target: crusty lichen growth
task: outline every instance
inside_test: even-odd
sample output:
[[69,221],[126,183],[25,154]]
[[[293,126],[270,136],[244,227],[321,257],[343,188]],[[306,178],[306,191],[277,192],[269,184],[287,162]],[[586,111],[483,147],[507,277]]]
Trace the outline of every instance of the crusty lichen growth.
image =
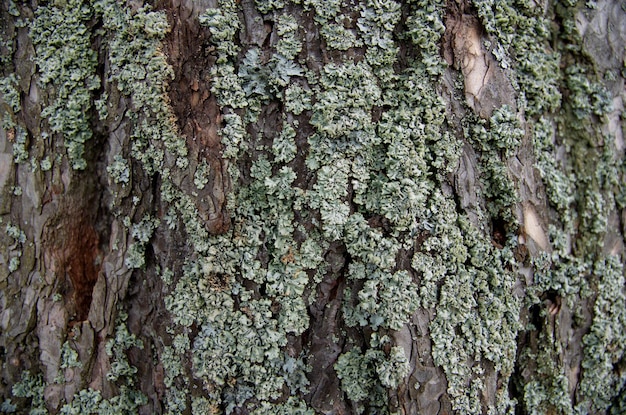
[[[102,16],[104,27],[107,31],[107,49],[110,65],[111,77],[120,93],[130,98],[133,110],[128,113],[132,126],[131,154],[134,159],[140,161],[145,173],[149,175],[163,170],[167,165],[166,156],[170,157],[177,168],[186,168],[188,163],[187,156],[188,151],[184,140],[178,132],[173,122],[174,117],[167,94],[167,85],[173,76],[173,72],[161,50],[161,41],[170,29],[164,13],[152,11],[148,5],[133,12],[114,1],[102,0],[95,3],[94,7],[97,13]],[[115,182],[126,183],[124,171],[120,172],[120,154],[109,168]]]
[[[476,232],[465,218],[457,216],[452,199],[437,190],[446,179],[444,168],[453,171],[462,145],[445,130],[445,105],[431,85],[431,75],[440,73],[444,65],[430,48],[424,52],[423,61],[411,62],[408,69],[398,73],[394,67],[399,51],[392,32],[400,17],[398,2],[364,3],[355,31],[341,27],[346,35],[339,43],[335,18],[341,14],[340,3],[305,2],[312,10],[328,47],[341,50],[367,44],[366,62],[345,61],[326,64],[318,73],[305,73],[297,63],[287,61],[299,51],[290,17],[279,17],[278,55],[264,54],[254,47],[247,50],[236,77],[234,59],[238,44],[219,27],[240,28],[232,3],[224,1],[221,9],[210,10],[200,19],[215,35],[218,57],[213,87],[226,118],[222,134],[229,158],[251,157],[253,163],[233,173],[244,180],[229,199],[235,216],[235,237],[214,236],[198,262],[189,265],[166,303],[177,321],[184,326],[196,323],[202,329],[193,346],[194,375],[223,391],[210,396],[215,405],[228,399],[241,406],[252,394],[262,399],[274,399],[283,382],[278,369],[284,357],[278,346],[285,345],[285,334],[300,334],[309,326],[302,293],[327,271],[320,263],[320,255],[330,243],[342,243],[350,254],[349,281],[356,288],[345,291],[344,317],[346,325],[374,329],[374,334],[366,339],[365,366],[374,368],[370,381],[364,382],[363,373],[351,369],[355,348],[340,357],[336,369],[348,398],[388,411],[385,388],[396,388],[407,373],[405,350],[394,346],[387,350],[375,331],[401,329],[420,305],[437,308],[437,317],[432,326],[436,360],[449,376],[450,390],[459,411],[481,410],[478,399],[482,358],[491,361],[505,380],[512,373],[520,302],[510,294],[516,278],[507,269],[513,261],[509,246],[501,251],[479,238],[462,237]],[[254,126],[263,105],[284,96],[287,111],[296,116],[306,113],[315,132],[307,138],[309,146],[305,165],[316,178],[306,189],[293,185],[299,177],[289,164],[298,150],[295,140],[299,121],[287,116],[269,148],[262,137],[249,136],[243,126]],[[515,114],[503,107],[483,129],[485,149],[506,157],[514,153],[522,136]],[[440,13],[427,27],[417,25],[425,11],[442,13],[442,4],[415,5],[411,37],[417,45],[443,30]],[[413,267],[397,270],[398,252],[414,245],[414,235],[425,232],[429,236],[413,260]],[[319,211],[319,221],[314,229],[298,228],[305,242],[294,241],[294,213],[300,214]],[[479,375],[467,391],[454,362],[466,362],[469,355],[476,363],[463,366]],[[493,201],[499,203],[496,214],[502,215],[516,200],[494,192]],[[386,235],[364,218],[378,216],[390,225]],[[447,335],[457,324],[464,333],[450,350]],[[429,277],[429,260],[442,264],[434,279]],[[227,348],[239,351],[230,358],[215,360]],[[372,110],[386,106],[378,121],[371,118]],[[424,298],[420,301],[415,276],[420,276]],[[469,285],[458,284],[458,272],[468,276]],[[222,304],[220,313],[210,310],[206,304]],[[270,303],[281,303],[278,312],[269,312]],[[264,288],[261,298],[249,286]],[[265,337],[272,337],[274,346],[263,343]],[[463,297],[465,306],[462,312],[457,308]],[[208,292],[194,287],[214,287]],[[235,395],[226,392],[234,386]]]
[[[133,334],[129,333],[126,324],[127,315],[120,311],[115,337],[107,341],[106,351],[111,360],[111,370],[107,375],[107,379],[116,383],[119,389],[115,395],[105,399],[102,395],[101,391],[90,388],[79,390],[61,406],[58,413],[66,415],[81,414],[110,414],[129,415],[136,414],[139,407],[147,403],[147,397],[136,389],[136,368],[131,365],[126,356],[126,352],[132,347],[142,347],[142,343]],[[29,399],[29,415],[45,415],[49,413],[46,406],[44,389],[48,386],[41,375],[34,375],[26,370],[22,375],[21,381],[13,385],[12,390],[16,403],[24,399]],[[61,368],[78,367],[77,353],[65,342],[61,353],[63,358]],[[10,400],[4,402],[0,408],[5,413],[14,413],[17,408]],[[64,377],[60,376],[57,383],[65,383]]]
[[[234,2],[223,0],[217,9],[209,9],[199,20],[211,30],[218,55],[211,87],[225,115],[221,133],[226,155],[234,164],[241,159],[252,161],[231,169],[232,179],[240,181],[229,200],[234,226],[233,235],[196,238],[194,230],[190,234],[199,256],[187,264],[166,303],[176,322],[185,328],[195,324],[201,331],[192,342],[193,375],[210,385],[206,401],[195,400],[195,405],[238,407],[256,397],[261,409],[280,396],[285,385],[284,362],[294,357],[284,353],[288,335],[299,335],[309,327],[305,290],[313,289],[330,267],[321,257],[331,244],[343,244],[350,256],[343,310],[345,325],[368,328],[364,353],[349,347],[334,366],[347,398],[363,411],[366,404],[388,413],[386,388],[395,389],[408,373],[408,355],[382,332],[402,330],[418,307],[433,307],[437,315],[432,323],[433,355],[448,377],[449,391],[458,412],[483,411],[480,401],[482,362],[489,360],[505,384],[513,371],[520,300],[512,295],[514,282],[512,244],[497,248],[456,209],[453,197],[438,190],[455,169],[462,143],[446,130],[446,106],[432,85],[432,77],[446,68],[434,46],[443,32],[443,4],[418,2],[410,6],[410,40],[424,46],[420,60],[411,60],[404,70],[397,71],[398,48],[393,30],[400,21],[400,4],[392,1],[368,2],[361,7],[354,31],[346,20],[338,26],[342,3],[306,1],[303,6],[312,10],[327,48],[341,50],[366,46],[365,61],[341,60],[324,65],[319,71],[307,71],[293,60],[301,49],[291,15],[280,14],[282,4],[262,2],[263,13],[272,12],[278,23],[277,53],[237,43],[237,28],[241,27]],[[517,116],[507,107],[496,110],[490,121],[478,126],[471,136],[489,158],[505,159],[515,154],[523,135]],[[490,199],[496,207],[480,214],[511,219],[516,194],[502,164],[486,167]],[[268,137],[250,134],[261,122],[263,106],[284,98],[286,113],[279,121],[278,133]],[[303,186],[293,163],[300,150],[298,127],[306,121],[315,129],[307,138],[306,169],[315,178]],[[416,234],[426,235],[412,263],[399,270],[397,260],[401,252],[413,248]],[[300,227],[293,220],[311,215],[312,226]],[[502,392],[500,409],[510,402]],[[367,217],[384,222],[384,231]],[[425,26],[419,17],[432,16]],[[372,112],[384,108],[375,120]],[[368,367],[369,377],[362,371],[358,367]],[[237,52],[244,59],[237,65]],[[210,304],[220,304],[219,311]]]
[[[591,55],[582,53],[585,47],[579,21],[582,16],[594,16],[595,2],[567,2],[548,9],[527,3],[474,1],[485,28],[495,37],[494,55],[501,56],[501,47],[513,49],[512,61],[501,59],[500,64],[514,68],[520,94],[518,105],[525,110],[531,125],[536,168],[543,180],[552,212],[550,230],[550,252],[533,257],[534,283],[528,290],[530,303],[538,307],[547,293],[556,294],[572,311],[577,322],[571,329],[580,330],[577,324],[584,324],[582,373],[577,378],[564,373],[573,370],[559,363],[570,340],[539,333],[539,350],[523,350],[522,356],[535,355],[543,365],[524,388],[524,407],[531,413],[559,412],[566,413],[604,413],[624,386],[624,377],[609,369],[624,355],[623,339],[612,328],[623,324],[624,292],[623,267],[623,249],[619,245],[605,246],[612,232],[610,218],[624,206],[620,204],[623,185],[618,184],[623,178],[623,149],[619,149],[618,137],[607,134],[608,117],[619,93],[606,88],[615,81],[619,67],[600,74]],[[550,26],[551,12],[558,16],[560,27]],[[544,312],[540,318],[546,325],[556,317]],[[587,323],[581,323],[586,312],[594,317]],[[569,394],[576,387],[575,408]],[[554,341],[554,348],[541,343]],[[608,337],[597,333],[611,333]],[[611,295],[605,288],[611,286]]]
[[120,311],[117,318],[115,337],[108,340],[106,344],[105,350],[110,360],[111,367],[106,376],[108,380],[114,382],[119,389],[118,393],[107,399],[103,397],[101,391],[88,388],[80,390],[72,397],[71,401],[61,407],[59,414],[112,414],[129,415],[136,414],[139,408],[147,403],[147,397],[137,389],[136,368],[130,364],[126,354],[132,347],[143,348],[143,344],[135,335],[130,333],[126,325],[127,313]]
[[[160,272],[168,291],[164,303],[175,325],[167,329],[172,341],[159,349],[164,371],[163,392],[166,413],[314,414],[308,400],[309,345],[312,309],[330,280],[336,289],[339,335],[359,334],[346,340],[326,374],[340,384],[342,397],[355,412],[394,413],[397,389],[408,383],[413,356],[396,342],[398,333],[410,326],[418,309],[430,314],[431,357],[445,374],[448,397],[455,413],[514,413],[516,404],[507,387],[514,371],[522,305],[539,306],[544,293],[556,293],[573,309],[581,298],[593,305],[584,345],[583,368],[573,408],[566,369],[555,357],[563,352],[555,331],[542,331],[537,338],[554,346],[518,352],[525,365],[535,358],[543,365],[522,389],[520,404],[528,413],[605,411],[623,387],[624,377],[612,369],[624,357],[624,277],[620,257],[604,245],[612,213],[624,207],[623,166],[611,141],[595,125],[610,112],[612,96],[592,67],[579,58],[581,40],[575,25],[576,1],[558,5],[565,33],[554,37],[543,9],[532,2],[471,1],[485,29],[485,48],[493,55],[515,89],[516,105],[500,106],[485,120],[463,108],[462,132],[452,129],[457,120],[441,94],[441,77],[453,73],[441,57],[446,1],[361,1],[357,7],[345,1],[220,0],[198,18],[215,47],[215,65],[210,68],[211,90],[220,109],[221,156],[226,159],[234,190],[227,196],[232,227],[226,234],[210,235],[193,199],[210,184],[211,163],[192,160],[193,171],[187,172],[189,152],[175,125],[166,90],[173,73],[161,51],[161,42],[169,28],[164,14],[139,5],[131,10],[112,0],[102,0],[87,6],[75,10],[53,5],[40,9],[39,16],[68,16],[66,24],[83,31],[91,16],[102,19],[102,38],[111,72],[108,80],[127,101],[132,150],[110,155],[107,171],[111,184],[129,190],[138,171],[160,179],[158,199],[164,204],[162,221],[142,212],[125,221],[130,246],[125,254],[125,267],[140,270],[146,265],[145,251],[155,231],[163,227],[187,233],[189,253],[182,266]],[[516,274],[521,250],[517,236],[520,183],[513,181],[509,168],[530,138],[533,143],[537,169],[545,183],[552,216],[546,249],[523,265],[533,266],[532,287],[525,287]],[[453,181],[464,144],[477,153],[477,202],[468,213],[459,203]],[[119,411],[131,412],[146,399],[133,391],[135,369],[124,358],[114,362],[108,379],[120,383]],[[87,36],[71,48],[85,50],[85,73],[79,72],[80,109],[90,109],[94,60]],[[62,409],[68,413],[105,409],[100,393],[87,388]],[[107,352],[124,355],[120,348],[139,346],[121,322]],[[321,59],[311,52],[317,45],[298,23],[309,16],[321,38]],[[15,161],[28,160],[27,137],[16,127]],[[0,84],[4,98],[15,108],[15,79],[7,78]],[[271,32],[264,43],[241,34],[257,25]],[[107,94],[92,104],[103,119],[108,119]],[[37,41],[39,56],[51,55],[46,38]],[[63,76],[51,80],[42,60],[42,80],[62,84]],[[508,235],[496,236],[493,227],[502,222]],[[255,3],[251,21],[242,18]]]
[[36,50],[36,62],[38,66],[39,80],[42,87],[54,91],[41,115],[47,118],[50,130],[54,133],[62,135],[72,169],[83,170],[88,164],[84,158],[85,145],[93,136],[89,114],[93,104],[92,92],[100,87],[100,79],[96,74],[97,54],[91,47],[90,30],[87,26],[93,15],[92,4],[79,0],[71,0],[66,2],[37,8],[30,34]]

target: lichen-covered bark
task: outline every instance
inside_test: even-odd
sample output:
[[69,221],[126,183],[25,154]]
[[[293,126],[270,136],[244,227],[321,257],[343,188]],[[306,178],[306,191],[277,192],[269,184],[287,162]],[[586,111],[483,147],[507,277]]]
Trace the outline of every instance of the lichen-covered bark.
[[430,0],[207,0],[14,2],[2,4],[0,56],[0,340],[2,413],[197,414],[618,414],[626,411],[624,244],[626,229],[626,174],[623,108],[626,53],[626,11],[620,2]]

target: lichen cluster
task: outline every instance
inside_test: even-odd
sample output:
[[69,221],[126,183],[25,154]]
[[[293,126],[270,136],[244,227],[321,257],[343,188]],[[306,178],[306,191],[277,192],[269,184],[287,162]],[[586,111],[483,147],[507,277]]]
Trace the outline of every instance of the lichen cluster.
[[96,75],[97,56],[96,51],[91,48],[91,39],[90,30],[87,26],[94,12],[91,4],[80,0],[72,0],[61,6],[45,6],[37,8],[30,34],[36,50],[36,62],[38,66],[39,80],[42,87],[52,86],[51,90],[55,91],[41,115],[47,118],[50,130],[54,133],[62,134],[69,161],[73,169],[84,170],[87,164],[84,155],[86,143],[92,138],[93,134],[90,124],[90,110],[93,104],[92,92],[100,87],[100,78]]
[[[119,393],[107,399],[103,398],[101,391],[88,388],[77,391],[70,402],[63,404],[58,413],[64,415],[99,414],[106,415],[129,415],[136,414],[139,407],[147,403],[147,399],[137,388],[133,377],[137,369],[131,365],[126,357],[126,351],[132,347],[142,347],[142,343],[138,340],[134,334],[129,333],[126,324],[127,315],[123,311],[118,315],[115,337],[107,341],[106,352],[111,358],[111,369],[107,376],[110,381],[118,381]],[[20,382],[13,385],[12,390],[15,401],[7,400],[1,404],[0,409],[7,414],[17,413],[17,402],[27,398],[30,402],[28,415],[45,415],[49,413],[46,406],[44,389],[48,386],[53,386],[46,383],[41,374],[35,375],[26,370],[22,375]],[[81,366],[76,351],[70,346],[69,342],[65,342],[62,346],[60,368],[65,369]],[[65,376],[60,372],[58,377],[54,380],[54,384],[61,385],[65,384]]]
[[[264,4],[263,11],[274,16],[280,27],[275,49],[247,48],[237,71],[235,57],[240,50],[234,28],[240,27],[235,4],[225,0],[215,9],[210,9],[199,19],[211,31],[218,53],[212,87],[225,115],[221,133],[226,155],[234,162],[251,159],[250,167],[231,168],[231,176],[239,182],[230,198],[235,226],[233,235],[211,237],[199,260],[189,264],[166,303],[175,320],[185,327],[193,323],[202,328],[192,345],[195,376],[211,384],[211,404],[241,405],[253,396],[260,401],[280,397],[285,375],[279,370],[286,356],[279,346],[287,344],[289,335],[298,335],[308,327],[306,291],[313,290],[327,272],[338,272],[322,256],[332,244],[344,245],[350,257],[342,312],[345,325],[372,329],[363,354],[354,343],[340,356],[335,368],[347,397],[362,411],[366,405],[388,412],[386,388],[395,388],[408,373],[408,358],[401,347],[384,348],[392,339],[376,333],[402,329],[419,306],[438,308],[432,327],[436,362],[444,367],[458,410],[472,411],[468,400],[477,398],[481,381],[474,382],[474,393],[466,391],[456,365],[480,372],[479,366],[467,365],[467,358],[491,360],[504,378],[511,375],[520,302],[512,296],[511,250],[498,251],[461,215],[457,214],[452,197],[439,190],[458,161],[461,143],[446,128],[446,107],[432,86],[432,78],[446,67],[433,48],[426,48],[398,70],[399,49],[393,32],[402,15],[399,2],[368,2],[361,7],[355,28],[337,24],[341,3],[305,2],[302,6],[313,10],[327,49],[340,51],[366,45],[365,61],[340,60],[326,64],[318,72],[301,66],[301,61],[292,61],[301,49],[293,17],[278,4]],[[411,5],[408,32],[416,47],[430,39],[434,46],[443,32],[441,3]],[[508,155],[520,143],[519,125],[509,110],[503,107],[483,129],[486,144]],[[261,128],[264,105],[284,98],[286,110],[276,132],[268,136]],[[428,236],[415,254],[413,266],[397,267],[398,256],[414,247],[417,234]],[[229,349],[241,351],[219,361],[214,358]],[[435,278],[425,263],[441,263]],[[301,136],[304,122],[313,127],[312,134]],[[306,149],[304,166],[293,157]],[[458,273],[468,276],[468,284],[458,284]],[[510,209],[513,200],[502,201],[500,210]],[[378,108],[385,108],[376,120],[372,115]],[[465,335],[450,339],[457,329]],[[431,15],[426,26],[420,16]],[[483,237],[463,237],[478,232]],[[263,342],[272,337],[274,346]]]
[[[615,327],[624,325],[624,272],[619,253],[604,244],[611,232],[610,218],[616,210],[624,208],[620,196],[623,192],[623,150],[617,150],[615,136],[605,133],[615,94],[605,87],[616,75],[609,70],[604,73],[584,56],[582,35],[576,19],[595,8],[592,2],[567,2],[554,8],[554,12],[562,22],[558,34],[550,25],[550,19],[541,8],[527,3],[518,8],[511,2],[474,1],[486,29],[495,38],[494,55],[498,56],[499,48],[512,48],[512,60],[499,62],[515,69],[519,98],[518,103],[525,111],[532,133],[536,168],[543,179],[550,207],[553,211],[549,234],[551,251],[533,258],[534,285],[529,288],[527,300],[532,304],[540,304],[539,296],[554,292],[562,298],[577,319],[582,319],[584,305],[588,299],[594,306],[588,334],[583,337],[582,376],[576,392],[577,405],[573,406],[570,399],[571,387],[562,362],[555,363],[555,357],[560,355],[569,340],[556,338],[544,328],[539,334],[540,344],[538,351],[522,350],[522,366],[536,359],[542,367],[524,387],[524,404],[529,413],[544,413],[549,410],[564,413],[605,412],[612,404],[611,400],[623,392],[624,376],[611,369],[624,355],[624,337]],[[548,322],[552,317],[544,313],[541,318]],[[602,288],[611,286],[611,294]]]
[[[198,23],[209,32],[215,55],[208,82],[220,110],[220,152],[234,186],[226,197],[231,226],[224,234],[210,233],[195,201],[198,191],[210,191],[212,167],[209,160],[194,160],[176,124],[167,89],[174,73],[162,52],[162,41],[170,29],[165,14],[147,6],[128,8],[113,0],[70,0],[38,7],[31,29],[40,85],[51,92],[43,112],[51,133],[62,135],[72,169],[86,168],[85,146],[92,137],[92,116],[113,126],[112,114],[124,107],[123,127],[130,136],[130,149],[112,145],[105,171],[114,194],[109,207],[125,226],[124,268],[140,273],[152,265],[146,254],[154,235],[161,230],[186,236],[188,253],[184,259],[158,258],[155,268],[165,287],[164,305],[172,320],[164,343],[151,350],[162,362],[164,413],[234,413],[238,407],[252,414],[315,414],[304,398],[309,392],[312,351],[307,349],[314,307],[330,286],[339,304],[337,333],[345,337],[328,369],[355,413],[394,414],[393,391],[408,381],[414,357],[395,338],[399,332],[414,325],[418,309],[432,316],[428,329],[431,358],[446,377],[447,395],[456,414],[515,413],[518,404],[528,413],[583,413],[607,411],[626,382],[616,367],[625,356],[624,265],[607,242],[615,211],[626,208],[625,165],[612,138],[599,127],[611,111],[612,96],[595,67],[583,59],[574,16],[582,5],[570,1],[555,8],[564,29],[557,37],[543,8],[529,1],[471,1],[485,32],[484,49],[511,81],[516,105],[502,105],[485,118],[464,107],[454,114],[442,97],[442,78],[456,76],[439,55],[445,32],[446,1],[364,0],[357,6],[342,0],[255,0],[249,21],[242,18],[244,5],[234,0],[220,0],[200,15]],[[105,400],[99,391],[85,388],[61,406],[61,413],[133,413],[148,400],[137,388],[136,369],[126,357],[127,350],[144,346],[126,327],[126,315],[120,310],[115,337],[106,344],[112,367],[106,377],[120,392]],[[530,147],[549,202],[549,243],[531,258],[521,258],[520,184],[509,168]],[[521,308],[539,309],[548,294],[559,297],[588,328],[583,340],[582,373],[573,404],[566,368],[560,360],[565,340],[557,337],[557,323],[545,309],[537,314],[541,328],[520,321]],[[0,94],[12,112],[2,125],[14,131],[14,162],[26,162],[30,154],[25,130],[11,121],[20,108],[17,77],[0,78]],[[45,413],[42,378],[27,372],[13,390],[16,399],[31,400],[31,413]],[[476,179],[471,183],[476,199],[469,207],[459,200],[457,177],[461,156],[476,162]],[[136,177],[152,177],[159,214],[135,210],[142,197]],[[540,366],[520,389],[520,403],[510,398],[508,386],[518,360],[518,370]],[[5,233],[13,242],[8,270],[16,271],[25,234],[9,223]],[[77,352],[65,341],[60,368],[77,368]],[[109,71],[105,81],[96,76],[95,35]],[[539,347],[517,350],[519,336],[535,332]],[[250,40],[255,27],[271,31],[264,43]],[[528,287],[516,272],[520,266],[531,267]],[[485,404],[486,390],[496,395],[495,404]],[[585,324],[582,303],[594,310]],[[17,408],[7,400],[1,409],[9,414]],[[312,16],[310,34],[299,24]],[[42,171],[51,169],[50,157],[40,161]],[[132,216],[121,217],[128,204],[132,197]],[[102,25],[97,34],[89,28],[95,19]],[[449,84],[450,93],[462,95],[461,87]],[[110,94],[97,95],[103,81]],[[321,47],[321,58],[311,51]]]

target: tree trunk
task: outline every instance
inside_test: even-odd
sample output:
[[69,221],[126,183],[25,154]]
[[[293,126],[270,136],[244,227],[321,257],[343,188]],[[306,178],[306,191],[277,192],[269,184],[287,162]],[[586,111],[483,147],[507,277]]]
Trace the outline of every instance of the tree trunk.
[[626,414],[626,304],[623,262],[626,227],[624,108],[626,65],[626,7],[619,1],[351,0],[158,0],[154,1],[68,0],[18,2],[5,0],[1,9],[0,260],[0,412],[42,414]]

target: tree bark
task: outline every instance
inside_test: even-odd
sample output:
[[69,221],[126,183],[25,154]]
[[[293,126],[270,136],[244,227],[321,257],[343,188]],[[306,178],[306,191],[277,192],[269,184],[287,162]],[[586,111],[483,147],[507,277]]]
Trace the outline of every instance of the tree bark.
[[321,0],[158,0],[153,2],[104,0],[4,1],[1,8],[0,251],[0,413],[38,414],[618,414],[626,412],[626,303],[624,275],[624,237],[626,233],[626,168],[623,130],[626,68],[626,8],[619,1]]

